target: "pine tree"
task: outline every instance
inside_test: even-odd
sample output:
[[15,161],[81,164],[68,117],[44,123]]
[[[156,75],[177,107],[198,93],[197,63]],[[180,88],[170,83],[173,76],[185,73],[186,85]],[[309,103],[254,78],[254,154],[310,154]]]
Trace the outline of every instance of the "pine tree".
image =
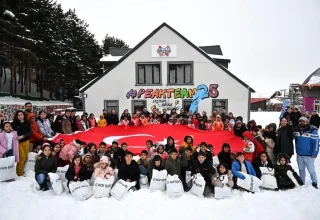
[[101,42],[103,43],[102,48],[103,54],[109,54],[109,49],[113,47],[116,48],[129,48],[129,45],[128,45],[122,40],[118,38],[112,37],[114,36],[109,36],[107,33],[103,41]]

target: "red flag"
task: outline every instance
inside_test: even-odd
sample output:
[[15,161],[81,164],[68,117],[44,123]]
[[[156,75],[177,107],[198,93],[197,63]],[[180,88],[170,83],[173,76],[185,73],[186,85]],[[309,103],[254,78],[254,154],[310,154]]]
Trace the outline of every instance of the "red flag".
[[119,144],[125,142],[128,144],[129,150],[138,155],[139,155],[141,151],[146,149],[146,141],[151,140],[155,143],[157,143],[165,145],[167,141],[167,136],[172,136],[176,142],[177,150],[184,141],[184,137],[191,134],[194,138],[194,144],[197,145],[204,141],[205,142],[214,146],[213,150],[216,156],[220,152],[223,143],[229,143],[231,147],[231,151],[235,153],[243,150],[244,145],[241,139],[228,131],[204,131],[198,130],[182,125],[171,125],[159,124],[161,125],[133,126],[108,126],[104,128],[96,127],[86,131],[70,135],[66,135],[60,134],[52,141],[57,142],[61,139],[65,140],[66,144],[76,139],[79,139],[87,143],[92,142],[98,146],[100,142],[104,141],[109,147],[114,140],[118,140]]

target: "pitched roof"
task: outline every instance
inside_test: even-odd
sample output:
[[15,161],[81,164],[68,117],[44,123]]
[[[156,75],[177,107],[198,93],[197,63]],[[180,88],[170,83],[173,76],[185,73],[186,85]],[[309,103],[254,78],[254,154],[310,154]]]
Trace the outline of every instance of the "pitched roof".
[[316,70],[310,75],[308,77],[303,83],[304,84],[320,84],[320,68],[319,68]]
[[266,98],[251,98],[251,104],[263,101],[266,101],[270,99]]
[[176,34],[185,41],[192,47],[195,49],[213,63],[215,64],[225,72],[241,84],[247,88],[252,92],[256,92],[252,88],[242,81],[237,77],[231,73],[228,69],[225,68],[220,64],[212,58],[205,52],[201,49],[195,45],[182,35],[166,23],[163,23],[133,48],[129,51],[117,62],[110,68],[108,69],[100,75],[85,86],[80,89],[80,93],[85,91],[89,88],[108,73],[111,71],[134,52],[138,49],[148,40],[160,30],[164,27],[166,27]]
[[219,55],[223,55],[220,45],[216,45],[212,46],[199,46],[199,48],[206,52],[208,54]]
[[132,49],[130,48],[115,48],[111,47],[109,50],[109,54],[113,56],[123,56]]

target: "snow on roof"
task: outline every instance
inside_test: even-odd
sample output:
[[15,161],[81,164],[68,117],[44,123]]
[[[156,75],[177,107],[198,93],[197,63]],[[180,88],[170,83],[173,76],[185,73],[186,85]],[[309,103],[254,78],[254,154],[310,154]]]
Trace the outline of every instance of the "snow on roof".
[[269,102],[269,104],[282,104],[282,101],[275,99],[270,99]]
[[275,92],[275,91],[271,92],[264,92],[256,93],[252,93],[251,97],[254,98],[262,98],[266,97],[270,98]]
[[320,74],[319,76],[315,75],[313,76],[309,79],[308,85],[309,84],[319,84],[320,82]]
[[11,18],[15,18],[15,16],[11,11],[7,10],[5,10],[4,13],[4,15],[7,15],[11,17]]
[[97,78],[99,77],[97,77],[95,78],[82,87],[78,90],[80,91],[92,82]]
[[113,56],[109,54],[110,55],[104,55],[100,60],[100,62],[115,62],[121,59],[123,57],[121,56]]
[[72,103],[57,101],[34,101],[26,100],[9,96],[4,96],[6,97],[0,97],[0,104],[13,105],[23,105],[27,102],[31,102],[33,105],[40,106],[57,105],[69,105],[67,106],[73,105]]
[[208,54],[211,58],[216,59],[221,59],[228,60],[228,58],[226,58],[222,55]]

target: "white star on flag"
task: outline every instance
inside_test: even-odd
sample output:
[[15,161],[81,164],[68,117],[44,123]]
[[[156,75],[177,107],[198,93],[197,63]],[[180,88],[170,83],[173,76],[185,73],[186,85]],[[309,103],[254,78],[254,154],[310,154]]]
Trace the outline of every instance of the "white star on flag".
[[[157,143],[159,145],[166,145],[167,143],[167,139],[165,138],[164,137],[163,141],[155,141],[155,143]],[[176,144],[178,141],[179,143],[179,140],[175,140],[174,143],[175,141],[175,146],[180,146]]]

